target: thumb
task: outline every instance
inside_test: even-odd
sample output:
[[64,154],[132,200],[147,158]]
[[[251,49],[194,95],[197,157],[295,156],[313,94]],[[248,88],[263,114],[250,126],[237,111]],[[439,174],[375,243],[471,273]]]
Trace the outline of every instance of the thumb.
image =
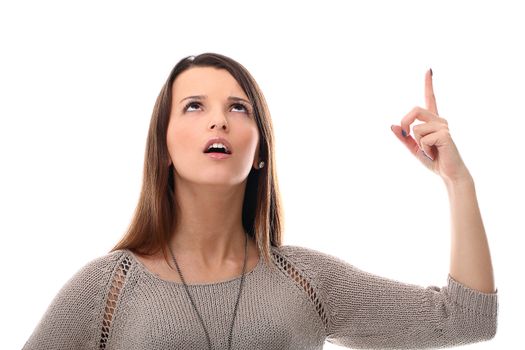
[[419,149],[419,147],[411,135],[409,135],[403,136],[402,129],[402,127],[400,126],[395,125],[391,125],[391,129],[392,131],[396,136],[408,149],[413,155],[416,155]]
[[391,129],[394,134],[401,142],[405,143],[406,136],[403,135],[403,130],[401,126],[393,125],[391,125]]

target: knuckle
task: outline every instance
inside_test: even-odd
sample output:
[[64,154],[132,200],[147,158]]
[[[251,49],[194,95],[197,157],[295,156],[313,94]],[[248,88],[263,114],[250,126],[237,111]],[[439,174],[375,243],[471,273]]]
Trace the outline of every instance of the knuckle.
[[440,130],[440,132],[443,136],[447,138],[451,138],[451,135],[449,130],[447,129],[449,128]]

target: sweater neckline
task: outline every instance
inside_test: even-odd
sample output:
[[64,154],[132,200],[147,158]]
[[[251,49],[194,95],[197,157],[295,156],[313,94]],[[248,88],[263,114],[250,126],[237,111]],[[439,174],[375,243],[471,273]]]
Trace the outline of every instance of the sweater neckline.
[[[185,285],[181,282],[167,280],[160,277],[148,269],[136,256],[133,252],[128,249],[124,249],[125,251],[132,259],[137,265],[142,272],[154,279],[163,283],[173,285],[181,286]],[[241,279],[242,275],[241,275],[225,280],[216,282],[186,283],[187,287],[196,287],[217,286],[232,283]],[[244,273],[245,279],[250,275],[261,269],[263,264],[263,260],[259,254],[258,262],[255,267],[250,271]]]

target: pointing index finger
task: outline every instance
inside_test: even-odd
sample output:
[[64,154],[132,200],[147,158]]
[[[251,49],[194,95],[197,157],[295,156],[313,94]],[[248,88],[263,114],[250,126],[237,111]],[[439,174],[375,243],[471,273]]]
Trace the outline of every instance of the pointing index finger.
[[437,110],[437,106],[433,88],[432,75],[433,77],[432,69],[430,69],[426,72],[425,79],[425,97],[426,105],[427,109],[437,115],[439,115]]

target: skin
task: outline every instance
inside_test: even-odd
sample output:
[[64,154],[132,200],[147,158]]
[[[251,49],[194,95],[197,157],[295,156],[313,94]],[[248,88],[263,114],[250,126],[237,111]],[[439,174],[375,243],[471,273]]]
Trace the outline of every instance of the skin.
[[[176,199],[180,207],[176,215],[179,219],[170,243],[186,283],[212,283],[239,276],[243,270],[245,235],[242,223],[242,208],[247,179],[252,167],[258,171],[259,157],[259,133],[248,98],[232,75],[227,70],[210,67],[195,67],[182,72],[173,83],[172,106],[167,134],[168,150],[175,169],[174,176]],[[142,262],[151,270],[164,279],[179,281],[178,273],[173,262],[168,266],[160,254],[149,258],[141,257]],[[218,136],[227,139],[233,148],[230,159],[220,160],[214,159],[203,153],[204,146],[209,139]],[[260,260],[254,240],[249,240],[246,272],[251,271]],[[227,100],[231,96],[242,98],[247,102]],[[207,97],[185,99],[199,94]]]
[[[428,70],[425,76],[425,93],[426,109],[419,107],[414,108],[402,118],[400,125],[392,125],[391,129],[395,135],[420,162],[443,179],[448,193],[451,216],[451,242],[450,273],[451,277],[470,288],[487,293],[495,293],[493,270],[488,243],[479,208],[473,178],[464,163],[451,137],[447,120],[439,116],[432,81],[432,71]],[[413,137],[410,133],[410,125],[417,120],[424,122],[412,127]]]

